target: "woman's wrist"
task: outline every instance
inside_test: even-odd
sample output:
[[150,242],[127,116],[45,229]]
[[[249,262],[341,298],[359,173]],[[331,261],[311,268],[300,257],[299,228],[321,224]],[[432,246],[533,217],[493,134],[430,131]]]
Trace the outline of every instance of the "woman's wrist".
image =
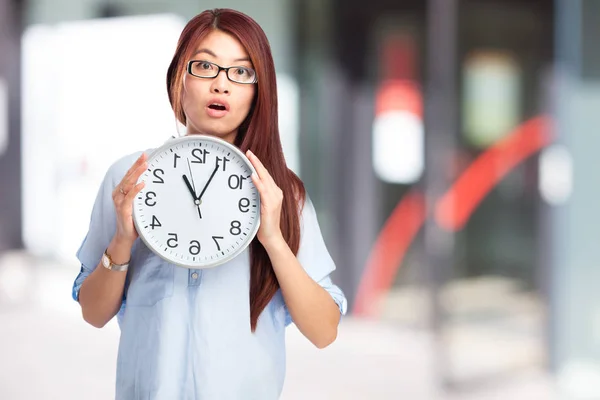
[[112,261],[116,264],[124,264],[129,262],[131,255],[131,251],[134,243],[127,239],[115,235],[112,240],[107,249],[107,253],[108,253]]

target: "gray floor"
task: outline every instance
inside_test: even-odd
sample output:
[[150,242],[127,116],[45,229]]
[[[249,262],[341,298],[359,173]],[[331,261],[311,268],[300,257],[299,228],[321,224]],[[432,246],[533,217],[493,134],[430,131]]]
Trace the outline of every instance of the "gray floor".
[[[78,307],[69,297],[74,270],[34,260],[26,255],[13,254],[0,257],[0,400],[40,399],[85,400],[109,399],[113,397],[116,352],[119,332],[114,322],[100,330],[88,326],[81,320]],[[434,372],[436,364],[431,338],[427,333],[402,329],[379,322],[346,318],[340,327],[338,341],[325,350],[314,349],[293,326],[288,331],[288,370],[283,400],[357,399],[466,400],[511,399],[544,400],[556,398],[550,379],[541,372],[531,369],[449,393],[442,393],[435,381]]]

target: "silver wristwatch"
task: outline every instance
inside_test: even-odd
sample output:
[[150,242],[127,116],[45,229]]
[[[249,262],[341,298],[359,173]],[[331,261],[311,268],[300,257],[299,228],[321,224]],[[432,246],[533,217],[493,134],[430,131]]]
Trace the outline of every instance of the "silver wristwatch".
[[115,264],[112,260],[108,254],[106,249],[102,256],[101,262],[103,266],[107,269],[114,271],[127,271],[129,264],[129,262],[128,262],[124,264]]

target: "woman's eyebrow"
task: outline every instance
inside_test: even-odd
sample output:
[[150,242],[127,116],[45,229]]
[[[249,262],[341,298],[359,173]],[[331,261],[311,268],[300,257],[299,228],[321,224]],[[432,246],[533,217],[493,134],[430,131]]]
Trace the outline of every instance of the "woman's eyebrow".
[[194,54],[194,56],[201,53],[205,53],[212,56],[213,57],[217,58],[217,57],[215,53],[208,49],[198,49]]
[[[208,49],[204,48],[202,49],[200,49],[195,52],[194,55],[195,56],[198,54],[203,53],[207,54],[215,58],[218,58],[216,54],[212,51]],[[236,59],[235,58],[234,62],[251,62],[250,58],[248,57],[244,57]]]

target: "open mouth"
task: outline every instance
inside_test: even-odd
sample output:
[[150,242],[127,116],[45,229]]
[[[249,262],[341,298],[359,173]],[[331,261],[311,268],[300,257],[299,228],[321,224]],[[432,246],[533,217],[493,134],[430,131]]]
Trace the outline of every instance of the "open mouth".
[[208,106],[210,109],[222,111],[226,111],[226,107],[224,105],[218,104],[212,104]]

